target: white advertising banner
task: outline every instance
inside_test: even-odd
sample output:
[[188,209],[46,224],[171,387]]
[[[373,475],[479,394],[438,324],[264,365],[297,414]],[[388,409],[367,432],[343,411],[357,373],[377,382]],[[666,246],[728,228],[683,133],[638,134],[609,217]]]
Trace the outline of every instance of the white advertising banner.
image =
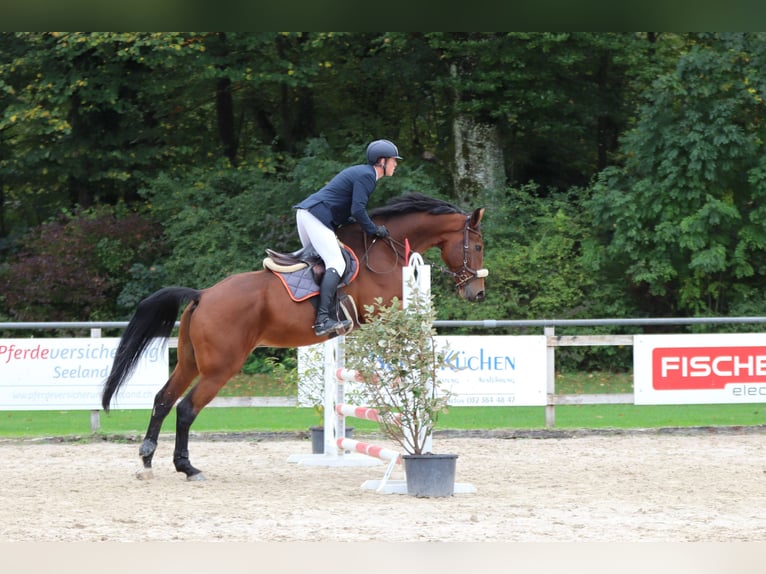
[[634,383],[635,405],[664,404],[694,404],[759,403],[766,402],[766,334],[751,334],[646,335],[635,335],[634,340]]
[[544,335],[524,336],[436,336],[437,344],[447,345],[447,358],[452,368],[439,369],[438,376],[441,383],[453,394],[449,404],[456,406],[546,406],[546,373],[547,341]]
[[[0,410],[60,410],[100,409],[102,385],[109,372],[120,338],[27,339],[0,339]],[[112,408],[127,409],[143,409],[152,407],[155,394],[167,380],[169,367],[168,348],[158,339],[149,346],[139,362],[132,376],[126,381],[112,402]]]
[[[437,345],[446,346],[450,368],[440,369],[437,375],[443,387],[452,393],[450,404],[454,406],[544,406],[546,402],[546,336],[436,336]],[[299,349],[298,354],[299,383],[298,388],[299,405],[308,406],[320,402],[323,395],[322,357],[323,349],[321,344]],[[359,394],[354,382],[346,384],[346,398],[351,401],[350,395]]]

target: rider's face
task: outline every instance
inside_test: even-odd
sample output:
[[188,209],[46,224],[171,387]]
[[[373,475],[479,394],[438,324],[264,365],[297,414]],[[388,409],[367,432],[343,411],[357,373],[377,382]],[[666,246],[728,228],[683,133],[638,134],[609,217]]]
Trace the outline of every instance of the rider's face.
[[385,175],[389,177],[393,175],[396,169],[398,162],[396,158],[390,157],[392,158],[387,158],[385,166]]

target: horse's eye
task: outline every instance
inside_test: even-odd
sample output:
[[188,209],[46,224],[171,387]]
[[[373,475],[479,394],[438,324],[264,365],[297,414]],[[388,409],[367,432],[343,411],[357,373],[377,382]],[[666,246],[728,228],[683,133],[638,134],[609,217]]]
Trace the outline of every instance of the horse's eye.
[[482,245],[478,245],[478,244],[475,246],[475,250],[479,252],[482,251]]

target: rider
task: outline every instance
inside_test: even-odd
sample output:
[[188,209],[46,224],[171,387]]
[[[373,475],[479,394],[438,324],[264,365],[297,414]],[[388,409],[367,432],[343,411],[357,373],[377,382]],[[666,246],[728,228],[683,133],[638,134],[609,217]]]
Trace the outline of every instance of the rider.
[[367,164],[361,164],[345,168],[334,177],[322,188],[293,207],[297,209],[296,219],[298,232],[303,247],[312,246],[325,263],[326,270],[320,286],[319,302],[314,329],[316,336],[323,336],[334,332],[343,333],[351,326],[351,320],[337,321],[329,317],[329,309],[335,300],[337,288],[346,266],[334,229],[347,222],[351,215],[368,235],[382,238],[390,235],[385,226],[376,226],[370,218],[366,210],[366,205],[380,178],[393,175],[400,157],[396,145],[388,140],[380,139],[369,143],[366,152]]

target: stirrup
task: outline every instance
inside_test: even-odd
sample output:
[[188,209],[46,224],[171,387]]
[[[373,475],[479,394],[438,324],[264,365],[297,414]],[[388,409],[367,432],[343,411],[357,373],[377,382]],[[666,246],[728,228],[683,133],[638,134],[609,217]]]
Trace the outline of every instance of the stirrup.
[[313,326],[315,335],[319,337],[333,333],[340,334],[346,333],[353,323],[349,320],[335,321],[331,319],[327,319],[321,324],[316,324]]

